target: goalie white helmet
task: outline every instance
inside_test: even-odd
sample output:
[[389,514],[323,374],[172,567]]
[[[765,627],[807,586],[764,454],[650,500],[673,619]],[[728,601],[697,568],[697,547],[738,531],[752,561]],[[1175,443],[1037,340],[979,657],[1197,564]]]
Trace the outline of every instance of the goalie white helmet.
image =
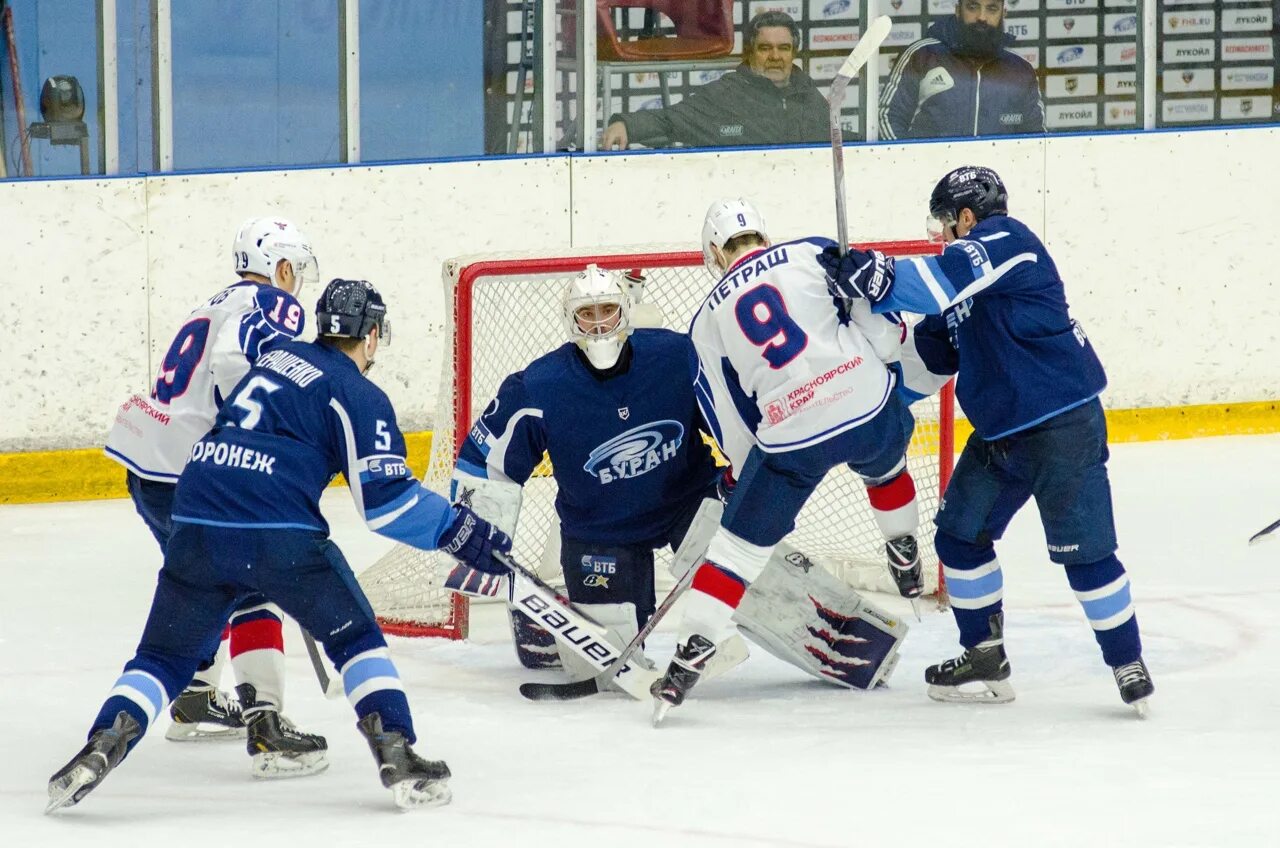
[[581,349],[595,368],[603,370],[615,366],[631,328],[631,297],[616,273],[607,271],[591,263],[571,281],[564,292],[563,303],[563,316],[569,339]]
[[705,267],[718,280],[727,269],[722,267],[715,251],[722,251],[726,242],[735,237],[748,233],[757,234],[765,243],[769,241],[764,219],[760,212],[748,201],[742,198],[718,200],[710,205],[705,217],[702,233],[702,245]]
[[258,274],[277,284],[276,270],[281,260],[290,261],[295,281],[292,293],[297,296],[305,284],[317,284],[319,278],[318,265],[307,236],[287,219],[274,217],[260,217],[247,220],[237,231],[233,243],[233,255],[236,272]]

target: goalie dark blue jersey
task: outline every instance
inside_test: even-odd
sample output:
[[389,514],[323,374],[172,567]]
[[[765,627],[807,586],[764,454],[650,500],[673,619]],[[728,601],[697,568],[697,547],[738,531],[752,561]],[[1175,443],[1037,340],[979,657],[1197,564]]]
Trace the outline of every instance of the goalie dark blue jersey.
[[262,356],[233,390],[218,415],[213,429],[195,444],[178,484],[173,512],[174,521],[229,527],[329,531],[318,505],[321,493],[339,471],[344,474],[358,510],[373,531],[409,545],[432,550],[454,514],[446,499],[422,487],[407,468],[404,443],[391,403],[383,391],[362,376],[348,355],[320,343],[291,342]]
[[1107,386],[1104,370],[1081,326],[1069,316],[1063,284],[1056,267],[1040,240],[1021,221],[1000,214],[981,220],[965,237],[949,244],[940,256],[897,260],[893,283],[885,298],[873,306],[873,312],[906,311],[931,315],[915,326],[903,352],[904,390],[910,399],[933,392],[950,375],[958,373],[956,397],[981,439],[993,440],[1027,428],[1095,398]]
[[589,369],[572,343],[564,345],[504,379],[496,398],[472,428],[458,458],[458,470],[477,477],[524,484],[548,452],[558,488],[556,507],[564,538],[599,544],[666,544],[666,531],[683,508],[703,497],[718,475],[711,453],[699,434],[701,423],[693,388],[697,357],[687,336],[663,329],[638,329],[630,336],[631,360],[625,371],[607,376]]

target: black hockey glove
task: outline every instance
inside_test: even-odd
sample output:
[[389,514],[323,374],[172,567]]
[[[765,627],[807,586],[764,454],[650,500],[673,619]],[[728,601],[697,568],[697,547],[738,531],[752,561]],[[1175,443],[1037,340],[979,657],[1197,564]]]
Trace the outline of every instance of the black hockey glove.
[[440,539],[439,548],[474,569],[492,574],[507,574],[510,570],[495,558],[494,553],[509,553],[512,547],[512,541],[504,532],[478,516],[470,509],[464,506],[455,506],[455,517]]
[[850,298],[863,298],[874,304],[884,299],[893,283],[895,270],[894,259],[876,250],[865,251],[852,249],[841,258],[837,246],[829,246],[816,259],[827,273],[829,288],[834,295]]

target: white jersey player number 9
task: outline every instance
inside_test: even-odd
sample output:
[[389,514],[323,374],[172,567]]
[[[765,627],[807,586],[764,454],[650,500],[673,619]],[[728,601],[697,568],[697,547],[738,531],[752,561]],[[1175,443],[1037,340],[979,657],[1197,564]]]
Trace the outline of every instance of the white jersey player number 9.
[[745,337],[753,344],[763,348],[761,354],[774,370],[782,369],[796,359],[808,345],[808,336],[790,316],[780,292],[772,285],[762,284],[741,295],[734,307],[737,322]]

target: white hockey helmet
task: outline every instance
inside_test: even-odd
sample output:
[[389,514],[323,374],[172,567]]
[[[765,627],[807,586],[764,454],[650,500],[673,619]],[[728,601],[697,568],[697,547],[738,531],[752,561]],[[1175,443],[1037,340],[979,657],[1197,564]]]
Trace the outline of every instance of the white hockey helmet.
[[734,237],[753,232],[767,243],[768,238],[764,217],[746,198],[716,200],[707,210],[702,231],[702,249],[706,268],[718,281],[728,268],[721,268],[712,250],[713,245],[717,250],[723,250],[725,243]]
[[563,318],[568,336],[584,353],[595,368],[603,370],[615,365],[631,329],[631,297],[616,273],[604,270],[591,263],[568,283],[563,296]]
[[318,264],[306,235],[288,220],[276,217],[257,217],[245,221],[237,231],[233,243],[233,255],[236,273],[260,274],[275,283],[277,266],[282,259],[291,263],[295,279],[293,295],[297,296],[305,284],[317,284],[319,279]]

